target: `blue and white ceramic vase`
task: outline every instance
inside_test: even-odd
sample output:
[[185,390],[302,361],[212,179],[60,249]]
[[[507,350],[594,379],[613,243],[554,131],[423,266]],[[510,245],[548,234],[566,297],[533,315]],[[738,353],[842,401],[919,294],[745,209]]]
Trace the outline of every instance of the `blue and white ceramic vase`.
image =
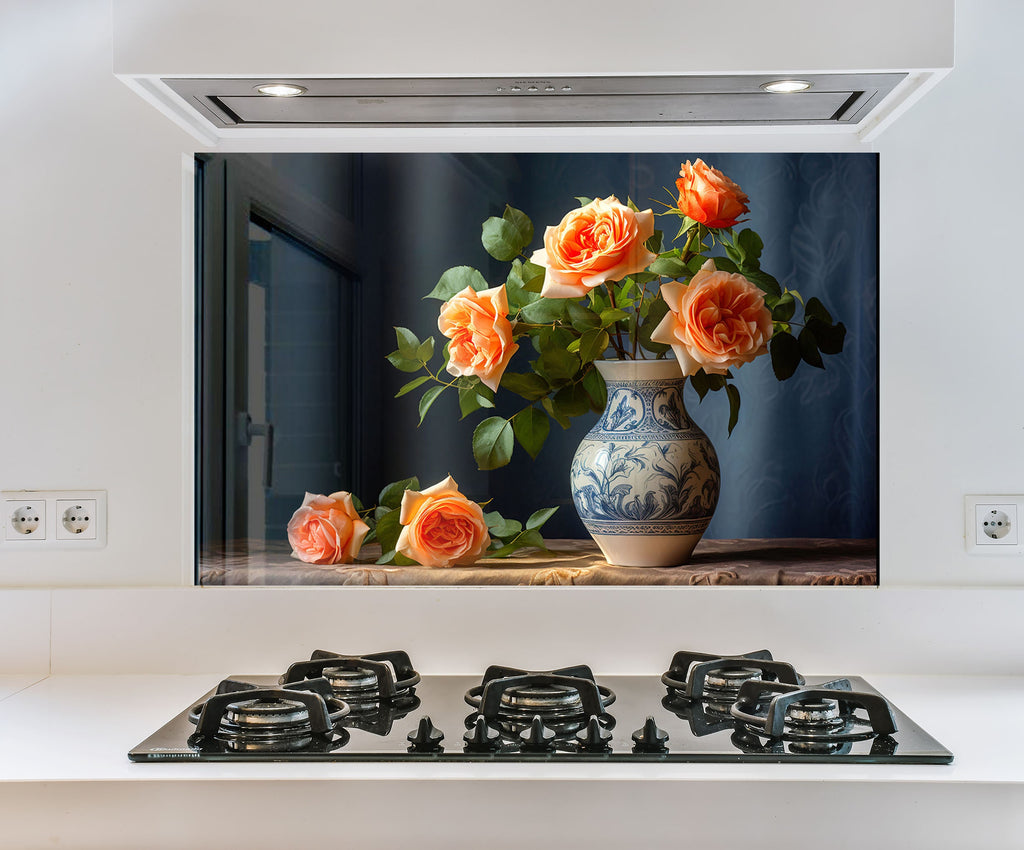
[[603,415],[577,448],[571,467],[571,489],[578,514],[610,564],[622,566],[678,566],[686,563],[711,520],[719,497],[720,475],[717,453],[708,437],[688,416],[683,399],[685,381],[675,360],[600,361],[596,364],[607,385],[608,397]]

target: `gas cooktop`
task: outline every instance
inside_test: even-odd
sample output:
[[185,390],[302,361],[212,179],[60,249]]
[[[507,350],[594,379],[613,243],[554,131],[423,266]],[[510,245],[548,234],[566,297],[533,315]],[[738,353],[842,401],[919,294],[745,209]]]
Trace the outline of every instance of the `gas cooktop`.
[[256,761],[548,761],[950,763],[954,756],[861,677],[803,677],[791,664],[774,660],[767,649],[735,657],[683,651],[675,654],[663,676],[597,676],[585,665],[540,672],[492,665],[481,676],[419,676],[405,651],[347,655],[319,650],[278,676],[233,676],[202,697],[129,752],[132,761],[209,760]]

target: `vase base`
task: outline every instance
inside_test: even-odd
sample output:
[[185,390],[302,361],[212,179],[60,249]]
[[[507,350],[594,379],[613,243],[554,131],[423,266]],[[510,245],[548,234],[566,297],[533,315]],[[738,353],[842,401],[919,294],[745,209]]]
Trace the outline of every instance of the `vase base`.
[[701,533],[684,535],[591,535],[609,564],[616,566],[633,567],[673,567],[685,565],[701,537]]

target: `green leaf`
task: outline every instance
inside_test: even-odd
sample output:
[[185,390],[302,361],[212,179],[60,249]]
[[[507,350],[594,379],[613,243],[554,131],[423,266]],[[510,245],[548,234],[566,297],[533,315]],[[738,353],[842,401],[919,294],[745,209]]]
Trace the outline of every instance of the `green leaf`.
[[582,196],[575,196],[575,198],[579,203],[581,207],[585,206],[592,203],[593,199],[588,197]]
[[750,229],[744,229],[738,235],[736,243],[743,255],[743,260],[740,260],[741,264],[750,266],[752,268],[758,268],[759,264],[759,260],[764,246],[761,237],[754,231]]
[[809,319],[813,317],[827,325],[832,325],[833,321],[832,316],[817,297],[812,297],[806,302],[805,309],[805,316]]
[[657,254],[661,253],[663,249],[664,235],[663,231],[655,229],[650,238],[645,242],[645,246],[648,251]]
[[500,513],[496,512],[484,513],[484,519],[487,524],[488,530],[493,537],[504,538],[516,537],[523,529],[522,523],[518,521],[502,517]]
[[652,341],[651,336],[665,316],[669,311],[667,303],[660,297],[651,302],[646,321],[639,327],[639,343],[646,350],[655,353],[661,353],[666,352],[670,349],[669,345]]
[[425,364],[433,357],[435,345],[435,341],[433,337],[429,337],[422,342],[416,350],[415,354],[415,358]]
[[680,257],[676,256],[663,256],[653,261],[648,267],[651,272],[658,275],[668,277],[673,279],[677,279],[689,276],[689,270]]
[[387,512],[380,509],[395,509],[400,507],[403,495],[406,490],[419,490],[420,485],[417,476],[390,483],[383,488],[378,497],[378,506],[376,514],[378,524]]
[[591,401],[590,407],[592,411],[600,413],[605,407],[607,403],[607,392],[604,380],[600,373],[596,367],[591,366],[584,376],[581,382]]
[[532,406],[519,411],[512,419],[513,430],[516,439],[532,458],[536,459],[550,431],[550,421],[547,414]]
[[404,357],[408,359],[416,359],[417,351],[421,344],[417,336],[409,329],[402,327],[395,327],[398,348],[398,352]]
[[729,257],[713,257],[717,270],[732,273],[739,273],[739,267]]
[[769,345],[769,349],[773,370],[778,380],[785,380],[792,376],[800,362],[801,356],[800,344],[791,334],[783,332],[774,335]]
[[430,376],[421,376],[407,383],[396,393],[395,398],[400,397],[410,392],[420,386],[427,381],[430,380]]
[[542,549],[546,549],[545,543],[542,537],[537,530],[531,529],[523,532],[516,540],[516,548],[525,548],[534,547]]
[[752,270],[748,269],[743,272],[745,277],[763,291],[773,296],[778,297],[782,294],[782,288],[778,281],[771,275],[761,270]]
[[476,291],[482,291],[488,289],[489,285],[479,271],[467,266],[458,266],[449,269],[444,272],[433,290],[424,297],[445,301],[450,300],[453,296],[462,291],[468,286]]
[[700,401],[702,401],[709,391],[708,378],[707,374],[702,369],[691,375],[689,379],[691,384],[697,393]]
[[724,375],[712,373],[707,373],[706,377],[709,389],[712,391],[720,391],[726,387],[726,376]]
[[833,325],[825,324],[815,316],[807,320],[807,327],[814,335],[819,349],[823,354],[832,355],[840,353],[843,349],[846,333],[846,328],[842,322]]
[[418,406],[419,418],[419,424],[422,424],[428,411],[438,396],[448,387],[445,385],[440,385],[431,388],[424,392],[420,399]]
[[581,383],[573,383],[565,386],[553,396],[554,407],[565,417],[571,418],[585,414],[590,411],[590,399]]
[[539,293],[542,288],[546,272],[545,267],[534,263],[530,261],[525,261],[522,265],[522,271],[524,286],[529,292]]
[[[507,217],[490,217],[483,223],[481,239],[483,246],[492,257],[503,262],[509,262],[520,254],[532,238],[533,232],[533,225],[523,213],[515,211],[520,216],[526,219],[525,224],[529,226],[527,238],[523,239],[525,227],[521,219],[511,220]],[[506,207],[506,216],[512,208]]]
[[599,328],[595,328],[584,333],[580,339],[579,350],[579,356],[582,363],[588,363],[600,358],[610,344],[610,338],[608,332]]
[[825,369],[814,334],[806,326],[800,333],[798,337],[802,359],[810,365],[821,369]]
[[738,421],[738,417],[740,408],[740,394],[738,388],[733,384],[727,384],[725,388],[729,400],[730,408],[730,412],[728,424],[728,435],[730,436]]
[[570,322],[575,329],[581,332],[601,326],[601,318],[594,312],[579,302],[574,300],[569,300],[567,304],[567,313]]
[[393,552],[395,548],[402,527],[399,521],[401,510],[395,509],[386,513],[378,520],[376,529],[378,540],[384,553]]
[[551,388],[547,381],[535,373],[515,373],[505,372],[501,379],[500,386],[523,397],[531,402],[549,394]]
[[389,354],[386,358],[393,366],[401,371],[410,373],[418,371],[424,366],[420,361],[407,358],[402,355],[398,350]]
[[619,308],[610,308],[601,311],[599,324],[601,328],[606,328],[615,323],[629,318],[631,314],[628,312]]
[[514,436],[511,422],[503,417],[494,416],[484,420],[478,425],[474,431],[472,442],[473,453],[479,469],[484,470],[494,469],[507,465],[512,455],[514,447]]
[[564,429],[570,428],[570,420],[559,410],[555,406],[551,397],[546,397],[540,400],[543,407],[554,420]]
[[461,419],[481,408],[494,408],[493,394],[488,387],[479,383],[467,386],[460,386],[458,391]]
[[580,371],[581,361],[577,355],[562,348],[548,347],[541,354],[534,367],[536,371],[552,385],[557,385],[570,380]]
[[[727,255],[735,264],[739,265],[743,263],[744,255],[741,249],[737,246],[724,241],[722,243],[725,248]],[[716,257],[716,267],[718,260]]]
[[792,293],[787,291],[780,296],[772,310],[772,317],[773,321],[786,322],[793,318],[796,308],[796,303]]
[[[528,276],[523,264],[520,260],[516,259],[513,263],[506,280],[505,286],[506,294],[510,311],[514,313],[528,304],[532,303],[540,298],[539,292],[528,289]],[[543,280],[543,273],[540,278],[541,284]]]
[[546,522],[558,509],[557,506],[536,511],[530,516],[526,523],[526,530],[539,530]]
[[524,307],[520,314],[520,318],[524,321],[535,324],[549,324],[565,318],[568,303],[575,303],[564,299],[541,298]]
[[528,215],[522,211],[512,207],[506,203],[502,218],[514,228],[517,234],[519,243],[521,244],[520,250],[525,249],[533,239],[534,233],[534,226]]

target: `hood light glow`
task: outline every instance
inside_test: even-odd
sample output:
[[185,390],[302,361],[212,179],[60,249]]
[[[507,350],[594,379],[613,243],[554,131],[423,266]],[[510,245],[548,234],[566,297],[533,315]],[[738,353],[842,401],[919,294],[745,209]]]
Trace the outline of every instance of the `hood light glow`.
[[764,91],[772,93],[793,93],[807,90],[812,87],[812,83],[801,80],[778,80],[762,84],[760,87]]
[[292,84],[276,83],[264,84],[256,87],[256,90],[261,94],[269,96],[282,97],[288,97],[301,95],[308,90],[304,87]]

